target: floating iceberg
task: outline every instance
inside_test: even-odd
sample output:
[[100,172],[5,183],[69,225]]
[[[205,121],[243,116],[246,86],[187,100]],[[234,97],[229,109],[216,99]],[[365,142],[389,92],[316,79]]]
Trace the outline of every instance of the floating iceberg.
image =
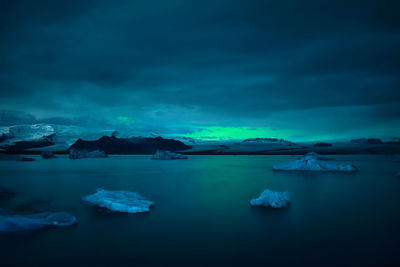
[[96,150],[92,151],[82,150],[70,149],[69,154],[69,158],[72,159],[91,158],[107,157],[107,155],[104,151]]
[[55,155],[50,151],[46,151],[42,152],[42,158],[45,159],[50,159],[55,158]]
[[314,158],[318,160],[331,160],[332,158],[324,156],[321,155],[315,152],[310,152],[304,155],[299,157],[298,159],[312,159]]
[[160,160],[164,160],[181,159],[187,159],[187,157],[183,155],[171,152],[172,151],[164,150],[157,150],[155,154],[153,155],[152,159]]
[[249,203],[253,206],[260,206],[276,208],[281,208],[287,206],[290,202],[291,201],[290,194],[289,192],[281,192],[273,191],[267,189],[267,190],[263,191],[261,195],[257,198],[251,199]]
[[107,209],[111,211],[119,212],[132,213],[138,213],[149,212],[150,208],[154,206],[154,202],[148,200],[143,197],[139,194],[134,192],[126,191],[110,191],[102,189],[98,189],[96,193],[87,196],[82,199],[85,204],[93,205],[98,207]]
[[40,229],[49,226],[68,226],[72,225],[76,222],[76,218],[70,214],[66,212],[44,212],[40,213],[28,215],[0,214],[0,232],[11,232],[33,230]]
[[311,157],[304,157],[298,160],[290,162],[279,164],[273,166],[273,170],[278,171],[334,171],[353,172],[358,170],[354,165],[350,164],[333,164],[322,161],[310,156]]

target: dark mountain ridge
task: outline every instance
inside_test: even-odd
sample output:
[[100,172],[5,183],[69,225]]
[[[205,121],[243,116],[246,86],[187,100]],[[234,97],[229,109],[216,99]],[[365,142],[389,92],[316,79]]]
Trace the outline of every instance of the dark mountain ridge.
[[108,154],[152,154],[159,150],[165,150],[176,151],[183,150],[191,148],[190,147],[179,141],[172,139],[165,139],[161,137],[151,138],[138,137],[130,138],[120,138],[114,137],[104,136],[99,139],[94,141],[87,141],[79,139],[68,149],[84,150],[91,151],[96,150],[100,150],[105,152]]

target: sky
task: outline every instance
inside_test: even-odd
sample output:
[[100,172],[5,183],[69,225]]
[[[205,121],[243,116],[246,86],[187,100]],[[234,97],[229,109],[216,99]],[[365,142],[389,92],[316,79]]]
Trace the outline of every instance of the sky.
[[359,137],[377,137],[390,138],[400,135],[400,1],[323,1],[214,0],[194,1],[161,0],[115,1],[70,0],[48,1],[38,0],[0,1],[0,126],[36,123],[46,123],[85,128],[92,131],[118,130],[129,135],[159,134],[165,136],[185,136],[203,139],[237,139],[259,137],[275,137],[298,141],[337,140]]

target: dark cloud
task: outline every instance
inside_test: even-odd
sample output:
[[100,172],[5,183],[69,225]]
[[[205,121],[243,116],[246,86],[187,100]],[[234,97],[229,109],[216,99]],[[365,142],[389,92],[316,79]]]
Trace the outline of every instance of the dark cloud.
[[0,110],[0,126],[8,126],[16,124],[31,124],[36,122],[36,118],[30,114],[20,111]]
[[[296,120],[296,113],[308,114],[313,110],[326,109],[327,114],[335,111],[345,115],[348,122],[368,120],[370,124],[380,128],[383,121],[391,120],[393,128],[399,128],[396,105],[400,104],[400,52],[400,6],[399,1],[205,1],[198,2],[177,1],[3,1],[0,13],[0,108],[22,110],[42,120],[66,124],[98,124],[99,129],[118,116],[128,117],[136,122],[135,128],[141,123],[151,128],[170,133],[170,129],[187,131],[196,125],[258,126],[275,124],[301,131],[315,129],[315,123],[300,126]],[[330,123],[350,132],[355,123],[343,124],[339,118],[332,117]],[[309,120],[321,123],[323,115],[315,114]],[[369,107],[367,112],[354,112],[361,107]],[[284,123],[277,121],[281,116],[290,121]]]

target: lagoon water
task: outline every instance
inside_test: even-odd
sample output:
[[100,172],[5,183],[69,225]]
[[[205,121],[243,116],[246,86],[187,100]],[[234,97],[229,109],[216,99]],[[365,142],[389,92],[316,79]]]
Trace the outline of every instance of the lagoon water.
[[[192,156],[187,160],[160,161],[151,160],[151,156],[112,156],[106,158],[71,160],[64,156],[48,160],[39,158],[34,162],[0,161],[0,185],[13,190],[17,193],[14,198],[0,203],[0,208],[16,210],[22,214],[45,211],[66,211],[77,217],[78,224],[66,228],[60,227],[25,233],[0,233],[0,266],[46,265],[51,266],[96,266],[197,265],[201,266],[222,265],[258,266],[272,264],[365,264],[400,263],[400,178],[395,176],[400,170],[400,164],[395,156],[366,155],[347,156],[334,156],[334,162],[347,162],[358,166],[359,172],[353,173],[272,172],[272,165],[297,158],[296,156]],[[155,202],[156,206],[147,214],[109,214],[100,212],[81,203],[81,197],[95,192],[97,188],[135,191]],[[265,189],[282,191],[289,190],[293,201],[289,207],[279,210],[251,207],[248,200],[259,195]]]

